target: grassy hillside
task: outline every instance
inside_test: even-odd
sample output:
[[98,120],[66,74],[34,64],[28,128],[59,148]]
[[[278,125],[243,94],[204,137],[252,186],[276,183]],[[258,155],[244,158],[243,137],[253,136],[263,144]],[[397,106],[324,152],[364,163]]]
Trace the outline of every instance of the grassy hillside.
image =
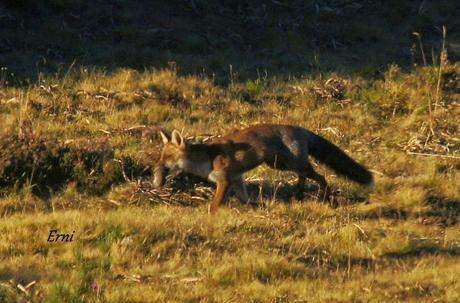
[[[459,293],[460,215],[460,151],[458,66],[443,65],[441,87],[437,94],[437,68],[420,68],[410,73],[402,73],[397,66],[390,66],[383,80],[332,77],[327,79],[307,77],[284,81],[273,78],[262,78],[244,83],[237,82],[225,88],[214,85],[209,79],[197,76],[181,77],[172,69],[137,72],[126,68],[110,74],[91,70],[82,70],[61,78],[47,78],[27,89],[3,88],[1,100],[1,116],[4,126],[0,142],[1,221],[0,226],[0,297],[3,301],[68,302],[254,301],[259,302],[326,301],[433,301],[456,302]],[[240,205],[234,197],[215,217],[208,217],[206,201],[211,185],[202,183],[194,189],[194,179],[180,178],[162,198],[149,189],[150,168],[157,158],[161,140],[154,134],[158,127],[183,129],[190,136],[222,134],[258,122],[289,123],[304,126],[321,134],[340,146],[375,172],[376,186],[371,194],[322,169],[335,190],[340,206],[334,209],[316,199],[314,183],[307,187],[308,198],[301,202],[293,202],[291,192],[294,176],[262,167],[246,175],[254,206]],[[47,243],[50,228],[76,234],[72,243]],[[192,190],[203,192],[200,199],[186,200]],[[17,288],[18,284],[26,285],[36,281],[27,294]],[[432,103],[431,120],[427,107]]]
[[[0,6],[0,116],[0,302],[435,302],[458,302],[460,287],[460,71],[456,47],[458,40],[457,1],[444,1],[438,6],[422,1],[388,1],[385,5],[375,1],[250,1],[232,1],[225,5],[198,1],[173,1],[163,5],[131,1],[20,1],[3,1]],[[317,169],[329,180],[339,205],[336,209],[318,199],[314,182],[307,184],[304,201],[293,199],[294,175],[259,167],[245,175],[253,204],[242,205],[232,196],[214,217],[207,214],[207,203],[213,192],[213,185],[191,176],[179,176],[161,190],[151,189],[151,169],[158,158],[162,143],[156,131],[177,129],[194,142],[257,123],[287,123],[303,126],[327,138],[372,170],[377,181],[372,192],[346,181],[318,163]],[[74,235],[72,242],[47,242],[51,229]],[[425,67],[414,30],[420,33],[427,63]],[[447,40],[443,38],[437,26],[446,24]]]

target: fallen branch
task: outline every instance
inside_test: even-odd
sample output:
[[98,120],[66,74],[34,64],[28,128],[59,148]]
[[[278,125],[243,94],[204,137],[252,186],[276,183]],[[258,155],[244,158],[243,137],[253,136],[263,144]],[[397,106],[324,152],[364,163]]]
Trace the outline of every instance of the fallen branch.
[[23,286],[23,285],[19,283],[17,286],[17,288],[26,294],[29,294],[29,288],[33,287],[36,283],[36,281],[33,281],[31,282],[25,286]]

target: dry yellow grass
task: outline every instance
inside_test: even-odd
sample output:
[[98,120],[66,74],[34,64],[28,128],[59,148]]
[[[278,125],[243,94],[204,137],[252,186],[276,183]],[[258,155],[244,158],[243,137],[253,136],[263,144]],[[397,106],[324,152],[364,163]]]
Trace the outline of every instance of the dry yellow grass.
[[[0,302],[405,302],[457,302],[460,291],[460,170],[459,87],[442,86],[442,102],[433,114],[433,133],[427,131],[427,100],[433,98],[437,82],[434,68],[421,68],[405,74],[392,65],[382,81],[331,75],[332,81],[314,78],[283,80],[266,78],[220,87],[207,78],[195,76],[181,77],[172,69],[139,72],[123,69],[110,74],[95,70],[70,73],[66,78],[46,78],[42,83],[25,88],[4,87],[0,96],[0,118],[2,122],[0,161]],[[214,218],[207,214],[205,201],[193,206],[155,204],[139,191],[138,180],[149,181],[149,168],[155,161],[161,146],[152,127],[151,137],[143,126],[183,129],[187,135],[215,135],[260,122],[290,123],[306,127],[328,138],[376,172],[376,187],[370,194],[321,168],[334,188],[342,205],[335,209],[317,201],[311,185],[311,195],[302,202],[291,201],[291,176],[262,167],[247,174],[254,205],[241,205],[233,197]],[[73,243],[47,243],[50,228],[75,234]],[[460,66],[448,65],[448,74],[460,73]],[[63,173],[58,185],[48,174]],[[118,162],[112,159],[124,160],[127,182]],[[33,281],[37,282],[26,290],[19,289]],[[13,138],[22,145],[13,145],[7,138]],[[196,179],[181,179],[185,184]]]

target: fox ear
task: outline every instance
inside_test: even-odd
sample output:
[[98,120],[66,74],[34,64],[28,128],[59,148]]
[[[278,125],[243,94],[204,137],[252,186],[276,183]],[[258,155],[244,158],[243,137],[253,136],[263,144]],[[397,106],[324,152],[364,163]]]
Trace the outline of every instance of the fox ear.
[[176,130],[175,129],[172,133],[172,137],[171,141],[172,143],[181,147],[183,147],[185,144],[184,140],[181,134]]
[[167,135],[162,131],[159,131],[159,133],[162,139],[163,143],[164,144],[165,144],[169,143],[169,139]]

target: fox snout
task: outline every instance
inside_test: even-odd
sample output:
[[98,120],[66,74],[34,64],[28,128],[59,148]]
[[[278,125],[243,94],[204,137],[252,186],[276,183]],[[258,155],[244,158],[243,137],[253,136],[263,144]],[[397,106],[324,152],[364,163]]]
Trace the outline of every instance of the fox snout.
[[162,165],[159,165],[154,168],[154,177],[153,184],[154,188],[158,188],[163,186],[165,184],[166,178],[168,175],[172,178],[174,178],[181,174],[184,171],[177,165],[173,166],[173,168],[170,168],[166,166]]
[[154,169],[154,177],[153,184],[154,188],[158,188],[164,185],[166,178],[167,170],[165,166],[159,165],[161,166],[156,166]]

